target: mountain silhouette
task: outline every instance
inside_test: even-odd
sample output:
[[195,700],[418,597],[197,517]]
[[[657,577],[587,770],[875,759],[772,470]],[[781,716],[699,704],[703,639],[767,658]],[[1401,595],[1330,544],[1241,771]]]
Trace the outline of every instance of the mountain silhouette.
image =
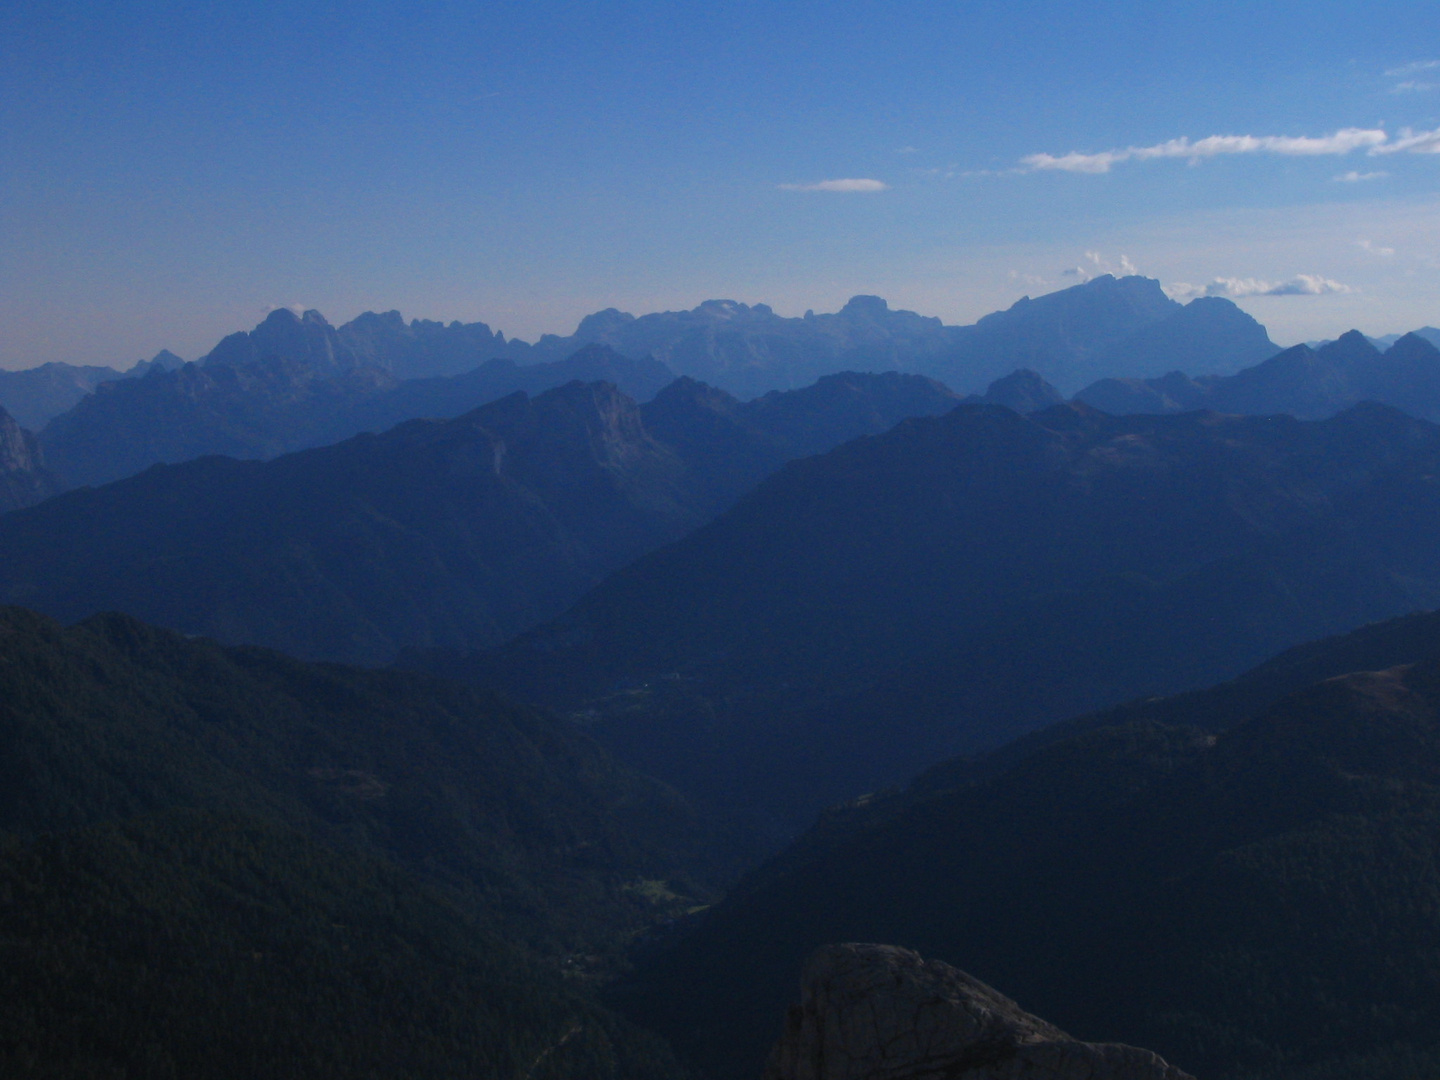
[[1154,379],[1106,378],[1077,393],[1076,399],[1113,414],[1177,412],[1204,408],[1222,412],[1254,415],[1285,414],[1307,419],[1323,419],[1364,400],[1377,401],[1433,421],[1440,420],[1440,348],[1417,333],[1403,335],[1383,352],[1362,334],[1354,330],[1316,348],[1301,344],[1230,376],[1192,379],[1178,370]]

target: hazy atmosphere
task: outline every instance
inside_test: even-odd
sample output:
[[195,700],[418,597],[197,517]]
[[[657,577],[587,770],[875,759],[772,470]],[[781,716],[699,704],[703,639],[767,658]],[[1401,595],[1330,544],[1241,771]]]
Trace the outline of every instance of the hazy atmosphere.
[[513,337],[570,332],[582,314],[612,306],[639,314],[723,298],[768,303],[783,315],[834,310],[858,292],[956,324],[1099,272],[1133,266],[1181,299],[1206,292],[1233,297],[1284,345],[1358,328],[1377,336],[1437,321],[1429,305],[1440,274],[1440,45],[1426,4],[1377,4],[729,3],[101,4],[8,5],[0,24],[0,364],[14,369],[53,360],[124,365],[168,347],[189,360],[278,305],[316,307],[337,323],[368,309],[487,323]]
[[1440,1075],[1440,27],[1434,4],[1148,3],[69,3],[0,5],[0,1078],[26,1080],[1434,1080]]

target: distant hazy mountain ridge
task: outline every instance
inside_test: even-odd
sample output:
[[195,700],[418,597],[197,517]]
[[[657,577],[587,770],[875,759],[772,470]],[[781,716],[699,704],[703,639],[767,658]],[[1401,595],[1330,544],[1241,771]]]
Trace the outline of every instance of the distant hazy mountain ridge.
[[0,373],[0,396],[7,375],[27,385],[64,383],[44,407],[25,398],[35,417],[52,420],[40,436],[56,472],[70,485],[104,483],[158,463],[177,463],[210,453],[262,459],[376,430],[416,416],[447,418],[516,390],[537,393],[574,378],[612,381],[638,400],[645,400],[678,373],[744,398],[805,386],[838,371],[898,371],[931,376],[957,389],[977,389],[1017,368],[1028,368],[1068,392],[1101,375],[1146,377],[1185,366],[1196,372],[1229,372],[1275,353],[1260,325],[1224,299],[1208,298],[1183,307],[1167,298],[1153,279],[1104,277],[988,315],[973,326],[957,327],[888,306],[880,297],[856,296],[837,313],[785,319],[767,306],[708,300],[692,310],[636,317],[611,309],[585,317],[571,336],[545,335],[533,344],[505,337],[482,323],[404,321],[398,312],[368,313],[334,328],[316,311],[273,310],[254,330],[229,335],[198,363],[176,370],[177,358],[165,353],[123,377],[107,368]]
[[1201,409],[1251,415],[1286,414],[1309,420],[1328,417],[1363,400],[1377,401],[1433,421],[1440,420],[1440,348],[1417,332],[1401,336],[1383,351],[1354,329],[1338,339],[1315,348],[1303,344],[1285,350],[1259,364],[1226,377],[1209,376],[1193,379],[1178,371],[1153,379],[1104,379],[1082,390],[1075,398],[1113,414],[1180,412]]

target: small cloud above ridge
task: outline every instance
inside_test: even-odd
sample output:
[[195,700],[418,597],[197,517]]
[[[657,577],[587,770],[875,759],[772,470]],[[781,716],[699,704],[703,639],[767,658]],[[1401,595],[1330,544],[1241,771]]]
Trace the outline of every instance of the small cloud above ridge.
[[1165,287],[1169,294],[1177,298],[1191,298],[1205,296],[1218,296],[1232,299],[1259,296],[1283,297],[1288,296],[1311,296],[1354,293],[1353,287],[1318,275],[1299,274],[1285,282],[1272,282],[1255,278],[1217,278],[1205,285],[1193,285],[1186,283],[1174,283]]
[[791,183],[777,185],[780,190],[800,192],[874,193],[888,190],[889,185],[880,180],[865,178],[844,178],[819,181],[808,184],[797,184]]
[[1362,173],[1355,170],[1334,176],[1332,181],[1344,183],[1355,183],[1387,178],[1390,173],[1383,171],[1374,171]]

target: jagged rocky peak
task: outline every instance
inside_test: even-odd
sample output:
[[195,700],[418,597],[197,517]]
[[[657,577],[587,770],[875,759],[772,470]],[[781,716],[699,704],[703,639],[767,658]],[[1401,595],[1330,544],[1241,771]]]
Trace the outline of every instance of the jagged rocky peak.
[[1023,368],[991,383],[986,392],[979,400],[987,404],[1002,405],[1024,415],[1039,411],[1064,402],[1065,398],[1054,386],[1033,370]]
[[898,947],[873,944],[842,944],[822,947],[807,961],[802,978],[802,1002],[790,1009],[784,1034],[771,1055],[763,1080],[1189,1080],[1188,1075],[1149,1051],[1120,1044],[1092,1044],[1079,1041],[1023,1009],[991,987],[949,965]]
[[603,340],[613,333],[617,332],[637,320],[634,315],[612,307],[586,316],[580,322],[574,336],[577,341]]
[[288,308],[276,308],[250,332],[239,332],[226,336],[201,362],[205,365],[240,365],[262,361],[280,360],[319,372],[330,372],[355,365],[356,359],[353,350],[341,341],[336,331],[318,311],[311,309],[299,314]]
[[841,314],[856,315],[867,315],[873,317],[882,317],[889,313],[888,302],[879,296],[862,294],[851,297],[842,309]]

